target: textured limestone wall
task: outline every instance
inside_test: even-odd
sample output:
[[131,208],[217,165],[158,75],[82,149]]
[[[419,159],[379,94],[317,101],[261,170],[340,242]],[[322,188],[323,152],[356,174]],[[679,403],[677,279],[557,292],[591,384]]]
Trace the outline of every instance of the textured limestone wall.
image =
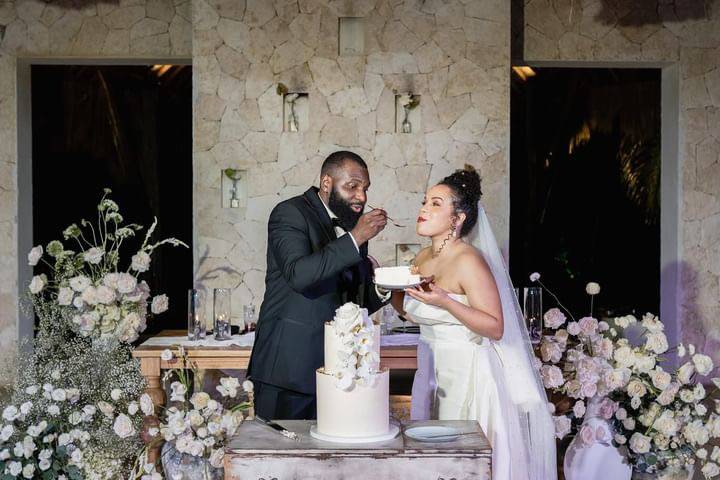
[[525,60],[553,60],[662,62],[680,65],[680,154],[682,200],[680,206],[680,248],[681,274],[680,309],[683,340],[716,350],[720,312],[720,166],[718,159],[720,146],[720,3],[715,1],[611,1],[530,0],[525,3]]
[[36,0],[2,1],[0,3],[0,352],[8,351],[6,346],[15,342],[17,335],[17,321],[18,289],[26,286],[18,286],[17,215],[17,126],[16,69],[18,57],[80,57],[84,58],[115,57],[125,58],[186,57],[191,56],[191,0],[122,0],[110,2],[81,1],[47,2]]
[[[427,182],[434,182],[466,163],[472,163],[483,175],[486,207],[504,245],[508,231],[508,141],[509,3],[505,0],[357,0],[353,1],[291,0],[193,0],[193,50],[196,105],[194,123],[195,218],[197,282],[209,287],[234,287],[233,313],[239,315],[245,303],[260,304],[264,290],[267,215],[275,204],[318,183],[321,161],[331,152],[343,148],[359,153],[368,163],[372,182],[368,204],[386,207],[390,216],[409,227],[404,229],[389,226],[370,246],[371,253],[383,263],[395,262],[395,243],[416,242],[414,223]],[[292,92],[308,93],[309,119],[299,133],[283,132],[283,102],[275,88],[280,81]],[[221,208],[221,170],[227,168],[246,169],[249,176],[247,209]],[[355,56],[338,56],[338,26],[340,17],[364,18],[364,54]],[[418,119],[411,134],[396,133],[395,92],[421,94]]]

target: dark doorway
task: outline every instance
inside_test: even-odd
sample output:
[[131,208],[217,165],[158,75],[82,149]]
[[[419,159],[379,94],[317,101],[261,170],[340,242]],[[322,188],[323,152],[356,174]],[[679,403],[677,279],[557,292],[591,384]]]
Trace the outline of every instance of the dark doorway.
[[589,301],[585,291],[586,282],[599,282],[602,290],[595,303],[597,316],[652,312],[658,315],[660,306],[660,192],[661,70],[650,69],[543,68],[515,67],[511,75],[511,274],[517,285],[528,285],[528,274],[537,271],[569,307],[580,316],[589,314]]
[[[31,69],[32,87],[32,141],[34,245],[45,245],[52,240],[62,240],[62,230],[83,218],[94,223],[97,219],[96,207],[105,187],[112,189],[111,198],[117,202],[126,223],[137,223],[149,228],[156,216],[159,221],[153,238],[177,237],[191,248],[160,247],[153,255],[150,271],[144,274],[153,295],[164,293],[170,298],[169,311],[148,323],[146,334],[169,328],[183,328],[185,324],[186,292],[193,280],[192,241],[192,73],[189,65],[104,66],[86,65],[33,65]],[[143,229],[121,254],[121,268],[126,266],[144,238]]]

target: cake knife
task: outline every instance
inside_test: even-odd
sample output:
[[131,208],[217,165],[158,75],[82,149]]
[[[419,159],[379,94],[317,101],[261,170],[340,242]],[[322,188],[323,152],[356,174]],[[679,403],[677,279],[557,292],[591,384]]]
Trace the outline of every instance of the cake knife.
[[299,438],[296,432],[289,431],[277,423],[273,421],[264,418],[256,414],[255,417],[258,421],[267,426],[277,431],[286,437],[294,440],[299,442]]

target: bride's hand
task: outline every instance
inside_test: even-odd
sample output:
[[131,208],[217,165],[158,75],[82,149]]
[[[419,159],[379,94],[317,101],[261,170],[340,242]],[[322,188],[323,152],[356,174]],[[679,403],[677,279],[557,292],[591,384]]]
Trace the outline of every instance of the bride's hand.
[[451,299],[447,291],[438,286],[433,282],[427,284],[429,291],[424,291],[421,286],[413,288],[406,289],[405,292],[412,297],[426,304],[444,308]]

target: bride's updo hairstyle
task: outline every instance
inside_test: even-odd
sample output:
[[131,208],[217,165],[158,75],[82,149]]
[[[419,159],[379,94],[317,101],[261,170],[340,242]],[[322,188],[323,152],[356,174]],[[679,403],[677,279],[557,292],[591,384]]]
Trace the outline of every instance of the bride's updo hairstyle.
[[453,196],[453,204],[457,214],[464,213],[466,217],[462,225],[460,233],[460,237],[464,237],[471,232],[477,222],[478,214],[478,203],[482,196],[481,185],[481,179],[477,171],[470,165],[466,164],[464,169],[456,171],[439,182],[438,185],[444,185],[450,188]]

